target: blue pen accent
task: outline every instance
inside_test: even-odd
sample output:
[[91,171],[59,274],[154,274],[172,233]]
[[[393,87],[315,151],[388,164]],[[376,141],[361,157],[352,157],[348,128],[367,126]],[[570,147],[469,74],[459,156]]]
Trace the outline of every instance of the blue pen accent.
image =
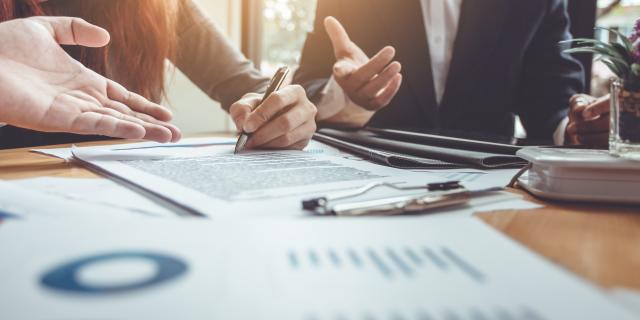
[[[79,294],[104,295],[122,293],[138,290],[161,284],[179,277],[185,274],[188,269],[187,264],[177,258],[162,254],[147,252],[142,252],[133,251],[129,252],[117,252],[95,255],[78,259],[55,267],[44,274],[40,280],[41,285],[52,290]],[[129,283],[114,285],[95,286],[83,283],[79,279],[78,274],[82,269],[94,264],[129,259],[143,259],[155,264],[157,268],[156,274],[149,278]]]

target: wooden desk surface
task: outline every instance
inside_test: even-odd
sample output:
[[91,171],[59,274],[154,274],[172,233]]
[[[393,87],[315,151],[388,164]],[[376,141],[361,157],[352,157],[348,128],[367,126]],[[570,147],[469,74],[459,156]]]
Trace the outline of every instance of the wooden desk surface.
[[[640,290],[640,207],[613,207],[590,205],[556,204],[546,204],[543,209],[483,213],[479,215],[481,219],[510,237],[560,265],[604,287],[625,287]],[[100,178],[94,174],[73,164],[66,163],[61,160],[29,152],[29,148],[0,151],[0,179],[11,179],[46,176],[84,178]],[[96,145],[94,143],[80,145]],[[528,195],[529,200],[535,201]]]

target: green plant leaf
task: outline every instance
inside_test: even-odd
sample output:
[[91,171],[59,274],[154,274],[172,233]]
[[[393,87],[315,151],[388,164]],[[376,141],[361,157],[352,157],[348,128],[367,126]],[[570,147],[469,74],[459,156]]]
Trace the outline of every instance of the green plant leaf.
[[627,48],[627,51],[631,52],[633,49],[633,45],[626,35],[623,34],[616,30],[609,28],[599,27],[594,28],[597,30],[605,30],[613,33],[617,35],[620,40],[621,40],[623,45]]
[[616,49],[612,48],[592,47],[580,47],[576,48],[568,49],[563,52],[568,53],[585,53],[598,54],[627,65],[628,65],[627,59],[618,53]]
[[623,45],[619,43],[615,43],[611,45],[616,49],[616,50],[624,59],[627,63],[631,65],[633,62],[633,57],[631,56],[631,52],[628,52],[624,46],[625,45]]
[[602,59],[598,59],[607,66],[617,77],[621,78],[625,78],[625,76],[618,68],[613,62],[606,60]]

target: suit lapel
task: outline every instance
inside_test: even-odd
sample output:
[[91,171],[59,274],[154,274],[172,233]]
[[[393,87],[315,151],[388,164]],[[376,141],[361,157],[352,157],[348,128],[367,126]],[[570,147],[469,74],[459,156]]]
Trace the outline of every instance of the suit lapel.
[[[372,0],[372,4],[376,9],[383,25],[380,29],[387,33],[385,39],[390,39],[392,45],[396,48],[397,54],[396,59],[403,63],[403,86],[407,86],[414,95],[426,119],[432,121],[437,107],[436,103],[429,49],[420,0]],[[484,0],[469,0],[473,1],[486,1]]]
[[474,86],[479,77],[468,76],[477,72],[477,68],[487,63],[490,59],[491,54],[496,48],[506,17],[509,0],[464,0],[462,4],[458,30],[449,71],[446,88],[440,109],[448,111],[462,106],[461,100],[470,86]]

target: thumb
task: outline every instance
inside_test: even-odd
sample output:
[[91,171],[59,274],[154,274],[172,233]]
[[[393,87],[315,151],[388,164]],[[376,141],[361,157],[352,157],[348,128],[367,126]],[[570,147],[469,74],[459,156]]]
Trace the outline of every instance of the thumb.
[[324,23],[325,28],[328,35],[332,44],[336,58],[339,59],[349,55],[350,53],[350,49],[351,41],[346,31],[340,22],[335,18],[330,16],[330,17],[325,18]]
[[340,60],[334,64],[333,69],[334,76],[339,79],[347,77],[353,73],[357,68],[355,65],[347,60]]
[[64,45],[79,45],[89,47],[102,47],[108,44],[110,40],[110,35],[105,29],[91,24],[84,20],[79,18],[65,17],[35,17],[31,19],[45,27],[59,44]]

